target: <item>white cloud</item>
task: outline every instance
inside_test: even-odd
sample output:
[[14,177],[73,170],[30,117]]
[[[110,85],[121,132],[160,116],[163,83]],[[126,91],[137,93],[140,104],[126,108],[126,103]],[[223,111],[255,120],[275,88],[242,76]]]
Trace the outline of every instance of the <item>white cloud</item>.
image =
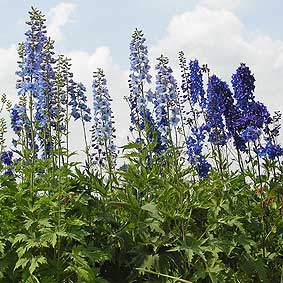
[[[78,50],[65,54],[67,57],[72,59],[72,68],[74,75],[76,81],[80,81],[84,83],[88,91],[88,101],[91,108],[92,96],[91,88],[93,72],[98,68],[103,68],[105,72],[108,84],[110,94],[113,99],[112,105],[116,123],[117,133],[117,143],[120,145],[125,144],[128,133],[129,117],[129,111],[126,103],[123,98],[128,93],[128,85],[127,81],[128,77],[128,71],[121,69],[119,65],[114,62],[109,47],[103,46],[90,53]],[[15,73],[17,69],[17,62],[18,58],[16,45],[6,48],[0,48],[0,95],[5,92],[13,104],[18,102],[18,99],[15,87],[17,77]],[[50,9],[50,13],[52,20],[48,27],[49,35],[56,39],[61,38],[62,27],[69,22],[72,13],[75,7],[73,4],[66,3],[62,3]],[[71,128],[71,147],[75,150],[80,150],[84,148],[83,134],[80,123],[72,123]],[[7,140],[11,140],[12,133],[10,131]],[[90,124],[87,128],[90,129]]]
[[[0,63],[1,61],[0,68],[0,96],[4,93],[6,94],[8,99],[13,103],[17,103],[17,96],[15,87],[16,81],[16,77],[15,73],[17,69],[17,49],[15,45],[10,46],[12,47],[6,48],[0,48]],[[10,145],[11,138],[12,134],[12,131],[10,127],[7,128],[8,132],[6,136],[7,144],[9,147]],[[1,116],[5,118],[8,123],[9,123],[9,114],[4,109],[2,113],[1,111]]]
[[[107,47],[103,46],[96,49],[94,52],[90,53],[82,51],[74,51],[66,54],[66,56],[72,59],[72,69],[74,73],[74,77],[76,81],[81,81],[86,85],[88,92],[88,100],[91,108],[92,98],[92,92],[91,88],[93,72],[97,70],[97,68],[102,68],[105,73],[108,85],[110,95],[113,100],[112,105],[117,131],[117,137],[116,141],[118,145],[123,145],[127,139],[129,123],[129,111],[126,103],[123,98],[128,92],[127,86],[128,73],[126,70],[122,70],[113,60],[110,49]],[[77,122],[72,131],[73,140],[74,142],[79,135],[77,133],[81,131],[80,126]],[[75,149],[83,146],[82,139],[77,140],[73,145]],[[91,125],[88,125],[89,130]]]
[[51,19],[47,27],[48,33],[51,38],[58,41],[58,40],[62,39],[62,35],[63,35],[62,31],[62,27],[71,22],[73,22],[72,16],[74,11],[76,7],[75,4],[71,3],[59,3],[59,4],[51,8],[48,14],[47,18]]
[[225,79],[230,83],[231,74],[234,73],[238,65],[242,62],[246,62],[250,67],[256,78],[256,95],[257,99],[262,100],[272,110],[281,110],[283,113],[283,87],[281,83],[283,72],[283,41],[273,39],[264,35],[254,34],[249,30],[245,26],[238,17],[230,11],[225,9],[217,10],[204,7],[196,7],[194,10],[177,15],[171,20],[167,28],[167,35],[151,48],[151,54],[155,58],[162,53],[170,58],[173,66],[178,69],[177,51],[183,50],[189,59],[198,58],[201,63],[208,63],[212,72]]
[[[117,144],[122,146],[126,142],[128,133],[129,117],[129,111],[126,103],[123,98],[124,96],[128,94],[127,84],[128,74],[127,70],[122,70],[119,65],[114,62],[109,48],[104,46],[103,46],[90,53],[78,50],[65,54],[67,57],[72,59],[72,72],[73,70],[75,80],[83,82],[87,89],[88,101],[90,107],[92,107],[92,92],[91,88],[93,73],[98,68],[103,68],[105,72],[108,84],[110,94],[113,99],[112,106],[115,117],[117,132]],[[8,48],[0,48],[0,95],[5,92],[13,104],[18,102],[15,86],[17,77],[16,78],[15,72],[17,69],[17,60],[18,58],[16,45],[13,45]],[[81,151],[84,147],[84,143],[82,130],[80,122],[76,122],[71,124],[71,149]],[[11,140],[12,131],[8,133],[7,140]],[[8,118],[6,112],[4,117]],[[88,130],[89,130],[91,126],[89,123]],[[84,155],[80,154],[80,158]]]
[[9,98],[10,99],[15,100],[16,91],[15,90],[16,77],[15,73],[17,69],[17,49],[15,45],[10,46],[12,47],[6,48],[0,48],[0,63],[1,61],[0,68],[0,96],[2,93],[6,93]]
[[[170,53],[167,55],[174,57],[180,48],[189,50],[191,56],[195,54],[206,56],[207,53],[221,52],[229,43],[227,39],[235,35],[242,34],[243,26],[239,19],[227,10],[216,11],[201,7],[192,11],[177,15],[172,18],[167,28],[167,36],[161,40],[154,46],[152,48],[152,53],[156,55],[163,52]],[[220,58],[222,62],[224,58]]]

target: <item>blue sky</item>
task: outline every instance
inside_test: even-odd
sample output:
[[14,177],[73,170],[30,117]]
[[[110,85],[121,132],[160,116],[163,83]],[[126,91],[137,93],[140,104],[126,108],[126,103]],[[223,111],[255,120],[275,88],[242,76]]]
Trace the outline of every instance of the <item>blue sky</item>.
[[[73,21],[69,25],[64,27],[64,39],[56,43],[57,49],[65,52],[77,49],[84,50],[90,52],[102,45],[109,46],[112,52],[112,56],[123,66],[127,67],[128,46],[131,33],[135,27],[143,29],[149,41],[153,44],[165,35],[165,29],[172,17],[177,14],[191,10],[197,5],[203,2],[195,0],[140,0],[136,1],[126,0],[115,1],[117,0],[83,0],[81,1],[64,1],[76,5],[73,17]],[[281,0],[245,0],[233,11],[245,25],[248,29],[258,33],[270,35],[273,39],[283,40],[283,31],[280,27],[282,26],[282,12],[283,4]],[[25,29],[24,23],[27,18],[27,13],[31,6],[39,7],[46,15],[51,8],[62,2],[57,0],[42,1],[0,0],[0,9],[1,13],[0,22],[0,47],[7,47],[22,40]],[[224,0],[223,2],[240,2],[237,0]]]
[[[91,104],[91,87],[92,73],[98,67],[102,67],[105,71],[108,80],[110,93],[113,98],[113,110],[116,117],[118,131],[118,139],[122,144],[128,135],[129,111],[123,97],[129,94],[127,85],[129,45],[132,32],[136,27],[144,31],[149,48],[150,62],[153,71],[156,58],[162,54],[169,57],[175,76],[179,78],[178,61],[178,51],[183,50],[189,59],[198,58],[201,63],[208,63],[213,73],[230,83],[231,76],[241,62],[247,63],[256,76],[256,98],[266,104],[271,111],[279,110],[283,111],[283,86],[281,82],[283,75],[283,38],[282,21],[283,0],[145,0],[141,1],[119,0],[92,0],[66,0],[62,1],[54,0],[44,1],[0,0],[0,93],[5,92],[14,103],[17,99],[15,88],[15,71],[17,67],[17,43],[24,40],[25,25],[30,7],[34,6],[40,9],[47,16],[47,29],[54,39],[57,53],[63,53],[72,59],[75,77],[77,81],[81,81],[86,85]],[[73,132],[78,133],[74,127]],[[80,146],[78,141],[75,146]]]

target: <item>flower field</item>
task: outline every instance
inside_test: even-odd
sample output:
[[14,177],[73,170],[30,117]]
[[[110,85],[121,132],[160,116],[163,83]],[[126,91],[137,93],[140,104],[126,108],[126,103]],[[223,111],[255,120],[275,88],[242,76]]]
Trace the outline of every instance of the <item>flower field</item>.
[[[54,42],[47,34],[44,15],[37,8],[31,8],[23,42],[19,44],[16,88],[19,102],[12,104],[4,94],[1,98],[0,137],[0,282],[7,283],[31,282],[54,283],[65,282],[94,283],[156,283],[191,282],[200,283],[283,282],[283,148],[279,143],[281,129],[279,112],[270,113],[265,105],[256,99],[254,75],[246,63],[241,63],[231,76],[231,87],[204,64],[179,51],[180,81],[173,71],[168,57],[162,55],[150,63],[146,40],[142,31],[136,29],[131,36],[129,54],[130,63],[129,92],[125,99],[130,111],[128,144],[117,146],[115,118],[111,109],[112,100],[103,68],[94,70],[92,87],[74,80],[71,59],[54,53]],[[71,123],[78,123],[82,128],[84,147],[84,162],[77,160],[76,153],[71,151]],[[8,126],[13,132],[13,140],[7,138]],[[10,119],[6,119],[4,113],[8,111]],[[91,90],[92,98],[87,91],[88,86]]]

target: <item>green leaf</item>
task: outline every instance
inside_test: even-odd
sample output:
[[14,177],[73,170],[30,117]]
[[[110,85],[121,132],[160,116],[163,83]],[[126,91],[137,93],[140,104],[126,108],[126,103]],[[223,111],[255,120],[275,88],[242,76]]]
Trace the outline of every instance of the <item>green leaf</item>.
[[22,267],[22,269],[25,268],[25,267],[29,261],[29,259],[25,258],[20,258],[16,263],[14,269],[14,271],[20,267]]
[[194,251],[193,250],[189,248],[190,249],[186,249],[186,251],[185,251],[188,258],[188,260],[191,264],[194,255]]
[[67,232],[63,231],[56,231],[56,234],[61,237],[68,237],[69,234]]
[[123,150],[134,149],[141,149],[141,144],[135,143],[128,143],[128,144],[121,147]]
[[33,273],[38,266],[39,268],[39,265],[47,262],[46,258],[43,256],[40,256],[36,257],[32,257],[30,267],[29,265],[29,270],[32,275]]
[[89,278],[89,273],[87,269],[80,267],[78,267],[77,270],[78,278],[81,279],[88,280]]
[[149,203],[144,205],[140,208],[143,210],[150,212],[151,216],[156,219],[162,221],[163,221],[163,218],[160,216],[155,204],[153,203]]
[[37,222],[42,226],[45,226],[43,227],[50,228],[54,226],[50,223],[48,218],[44,218],[46,219],[42,219]]
[[27,250],[26,246],[22,246],[20,247],[16,250],[16,251],[18,255],[19,259],[20,258],[25,254]]
[[141,266],[140,267],[144,269],[150,269],[155,267],[159,265],[159,255],[157,254],[153,255],[147,255],[144,260]]
[[4,242],[0,241],[0,254],[3,255],[4,253],[6,244]]
[[159,233],[164,236],[165,236],[165,233],[164,230],[161,228],[160,223],[161,225],[160,221],[153,220],[152,222],[152,219],[148,219],[150,220],[149,226],[152,232],[153,231],[157,232]]
[[76,218],[76,219],[69,220],[68,223],[69,225],[74,226],[82,226],[86,224],[85,222],[81,220]]
[[55,233],[53,233],[51,237],[51,238],[50,242],[53,248],[56,246],[57,240],[57,234]]
[[23,241],[27,239],[27,236],[24,234],[17,234],[14,239],[12,243],[12,247],[13,246],[17,243]]
[[31,226],[35,223],[36,223],[36,221],[32,219],[27,219],[24,224],[25,229],[28,230],[29,230]]

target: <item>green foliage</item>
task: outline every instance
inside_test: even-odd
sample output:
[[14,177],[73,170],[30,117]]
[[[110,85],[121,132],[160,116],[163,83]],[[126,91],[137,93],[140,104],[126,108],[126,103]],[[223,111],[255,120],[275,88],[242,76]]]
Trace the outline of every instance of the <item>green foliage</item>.
[[[115,270],[123,270],[116,277],[120,276],[119,283],[127,278],[127,282],[168,282],[168,276],[194,282],[276,282],[280,280],[282,254],[280,245],[282,238],[278,233],[282,226],[282,218],[278,205],[282,199],[281,193],[276,200],[272,195],[262,197],[258,191],[246,183],[244,174],[228,174],[224,178],[215,171],[208,178],[191,183],[179,167],[176,172],[172,172],[174,166],[166,166],[161,169],[159,164],[154,164],[149,168],[145,163],[145,155],[141,153],[139,157],[130,155],[131,160],[126,169],[120,172],[120,181],[123,185],[115,192],[116,200],[110,203],[121,220],[121,228],[113,236],[113,246],[117,246],[112,261],[111,272],[115,264]],[[169,156],[165,163],[169,165],[174,161]],[[144,273],[138,273],[136,268],[149,271]]]
[[[0,205],[1,209],[0,224],[0,282],[125,282],[194,282],[199,283],[214,282],[280,282],[282,278],[282,249],[283,245],[282,230],[282,176],[265,179],[264,188],[255,183],[249,185],[245,179],[251,172],[236,172],[220,174],[214,169],[205,179],[194,178],[193,170],[185,167],[181,161],[177,163],[173,154],[154,156],[150,164],[146,161],[153,145],[145,146],[133,144],[126,145],[123,149],[128,162],[110,176],[100,177],[99,173],[87,167],[83,169],[78,167],[76,163],[64,164],[49,171],[51,160],[36,160],[33,166],[35,174],[33,190],[30,181],[30,164],[19,163],[15,164],[14,175],[1,174]],[[2,165],[2,173],[6,170]]]

